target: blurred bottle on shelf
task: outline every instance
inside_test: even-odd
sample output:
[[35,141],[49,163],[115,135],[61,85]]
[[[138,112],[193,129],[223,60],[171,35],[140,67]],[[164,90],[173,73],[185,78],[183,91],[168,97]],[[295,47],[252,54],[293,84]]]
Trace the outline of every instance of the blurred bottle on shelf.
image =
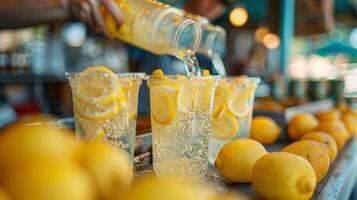
[[0,52],[0,73],[4,73],[9,69],[7,69],[9,65],[9,55],[5,52]]
[[305,79],[291,79],[289,82],[289,95],[292,100],[294,105],[298,105],[300,104],[307,103],[309,99],[308,94],[308,89],[309,85],[307,80]]
[[30,52],[31,60],[31,72],[35,75],[43,75],[47,73],[48,72],[47,67],[47,61],[48,63],[47,56],[47,41],[46,39],[47,31],[46,27],[39,27],[34,30],[34,37],[32,41],[29,45],[31,50]]

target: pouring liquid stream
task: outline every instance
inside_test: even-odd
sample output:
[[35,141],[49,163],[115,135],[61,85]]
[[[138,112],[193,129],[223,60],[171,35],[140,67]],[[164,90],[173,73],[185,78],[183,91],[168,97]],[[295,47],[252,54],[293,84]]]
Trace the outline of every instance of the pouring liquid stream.
[[181,60],[183,61],[185,68],[185,70],[188,76],[201,76],[201,71],[199,65],[199,64],[196,57],[194,53],[190,53]]

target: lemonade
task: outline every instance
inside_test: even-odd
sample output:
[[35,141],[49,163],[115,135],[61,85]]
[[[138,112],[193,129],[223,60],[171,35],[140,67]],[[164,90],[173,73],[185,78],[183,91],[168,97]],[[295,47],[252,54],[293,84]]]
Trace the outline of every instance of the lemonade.
[[130,154],[132,158],[134,155],[135,140],[136,132],[136,126],[137,118],[138,104],[139,90],[142,83],[142,81],[145,77],[145,73],[121,73],[116,75],[118,75],[118,76],[124,83],[129,81],[129,85],[125,87],[124,86],[124,91],[129,99],[130,99],[129,104],[129,136],[130,142],[129,146],[131,147],[130,150]]
[[151,119],[153,139],[153,168],[157,175],[165,177],[172,176],[188,176],[198,178],[202,178],[206,175],[208,167],[208,148],[211,129],[211,124],[214,92],[218,77],[210,76],[201,77],[195,76],[188,77],[180,75],[166,76],[160,71],[155,71],[148,81],[150,92]]
[[212,123],[212,134],[209,146],[209,159],[210,163],[214,163],[218,153],[222,146],[234,139],[239,138],[248,138],[249,136],[252,114],[255,90],[260,80],[259,78],[248,78],[244,76],[240,76],[236,77],[227,77],[220,80],[216,89],[214,96],[213,116]]
[[68,75],[73,96],[73,103],[76,133],[78,137],[89,141],[102,140],[107,142],[126,151],[131,158],[133,158],[137,107],[138,95],[138,91],[144,74],[124,74],[118,75],[114,73],[106,67],[90,67],[80,73],[76,73]]

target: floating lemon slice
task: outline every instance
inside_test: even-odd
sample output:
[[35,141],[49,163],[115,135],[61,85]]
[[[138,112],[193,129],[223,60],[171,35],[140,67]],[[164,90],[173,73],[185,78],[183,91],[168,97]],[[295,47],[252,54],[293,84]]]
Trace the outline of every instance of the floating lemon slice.
[[232,92],[231,86],[230,88],[229,85],[226,84],[221,82],[221,84],[217,87],[215,91],[214,98],[213,110],[214,112],[222,106],[222,105],[227,103],[227,99],[231,96]]
[[210,75],[210,71],[208,69],[204,69],[203,71],[202,69],[202,76],[209,76]]
[[237,134],[238,134],[239,124],[237,119],[234,115],[229,112],[224,112],[224,114],[219,118],[213,118],[212,123],[212,136],[217,139],[222,140],[226,140],[232,138]]
[[225,84],[221,85],[220,85],[216,88],[215,93],[214,100],[214,104],[218,105],[226,103],[228,98],[230,98],[230,97],[233,92],[232,88],[228,85]]
[[118,87],[117,78],[111,70],[106,67],[100,66],[96,66],[94,67],[90,67],[85,70],[76,77],[75,83],[76,85],[74,93],[76,98],[80,101],[85,103],[98,104],[104,104],[116,99],[118,94],[117,89]]
[[213,111],[213,119],[218,119],[222,117],[226,110],[226,106],[225,104],[221,104],[214,110]]
[[100,141],[104,138],[105,134],[105,132],[103,128],[96,122],[90,121],[83,119],[77,118],[80,128],[84,131],[86,135],[87,135],[91,138],[97,140],[95,141]]
[[250,99],[252,96],[254,92],[256,86],[252,83],[246,83],[248,84],[244,86],[246,87],[239,87],[234,89],[231,98],[228,99],[227,104],[229,109],[232,113],[238,117],[242,117],[247,115],[249,113],[250,109]]
[[75,98],[74,105],[74,112],[82,118],[87,119],[85,120],[102,121],[108,119],[119,113],[119,111],[123,109],[124,105],[119,101],[115,101],[104,104],[93,104],[79,103]]
[[195,107],[196,106],[197,90],[193,87],[183,87],[185,88],[181,88],[178,94],[178,98],[177,102],[178,106],[178,111],[181,112],[188,112],[190,109]]
[[161,125],[165,125],[169,124],[175,119],[177,111],[178,95],[181,89],[181,86],[175,82],[163,81],[162,83],[161,81],[154,84],[150,85],[151,94],[150,99],[152,117],[155,122]]

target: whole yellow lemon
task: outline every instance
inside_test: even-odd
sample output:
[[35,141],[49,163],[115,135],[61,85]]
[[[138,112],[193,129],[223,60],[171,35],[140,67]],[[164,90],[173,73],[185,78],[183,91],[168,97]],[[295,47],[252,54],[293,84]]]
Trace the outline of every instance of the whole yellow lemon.
[[357,135],[357,117],[356,115],[351,113],[346,113],[348,114],[344,114],[341,119],[349,133],[352,137]]
[[44,162],[40,163],[36,162],[32,163],[27,163],[23,165],[14,167],[4,175],[3,173],[0,183],[9,194],[12,197],[17,200],[61,200],[88,200],[96,198],[93,192],[93,185],[91,180],[86,172],[77,166],[72,164],[61,162],[51,162]]
[[311,140],[323,143],[329,146],[329,154],[331,163],[333,161],[334,161],[337,155],[338,149],[337,151],[337,146],[336,142],[333,137],[329,135],[326,133],[318,131],[312,131],[307,133],[300,139],[303,140]]
[[107,144],[99,142],[92,143],[87,143],[83,145],[82,166],[89,172],[90,176],[95,183],[96,189],[100,199],[112,200],[121,195],[122,192],[128,189],[131,183],[133,176],[133,169],[131,161],[129,159],[127,154],[121,150]]
[[318,126],[314,129],[317,131],[321,131],[326,133],[332,136],[335,140],[337,144],[338,150],[340,150],[342,149],[349,138],[350,136],[346,128],[342,122],[340,121],[322,121],[324,122],[320,122]]
[[8,194],[4,189],[0,188],[0,200],[11,200],[10,196]]
[[257,116],[259,117],[254,117],[252,120],[251,126],[250,137],[251,138],[263,144],[271,144],[275,142],[278,138],[280,134],[281,130],[274,120],[268,117],[262,116]]
[[287,130],[288,132],[288,136],[293,140],[297,140],[305,133],[314,129],[318,126],[318,120],[310,113],[301,113],[294,115],[292,119],[288,122]]
[[215,199],[215,194],[203,188],[192,180],[172,177],[163,179],[161,178],[151,176],[149,177],[142,177],[135,181],[130,191],[121,199],[130,200],[157,200],[161,199],[170,200],[168,199],[177,200],[204,200]]
[[0,169],[9,168],[15,165],[22,165],[28,162],[41,162],[47,160],[51,160],[61,162],[74,161],[78,161],[79,155],[80,143],[74,138],[74,133],[71,135],[64,132],[60,129],[44,124],[16,124],[15,124],[5,129],[0,135]]
[[322,111],[315,113],[316,116],[319,121],[331,121],[340,120],[341,118],[341,111],[339,109],[335,108],[335,109],[328,110],[326,111]]
[[296,155],[300,156],[304,158],[311,164],[315,171],[316,175],[317,181],[321,181],[324,178],[328,171],[330,163],[329,153],[329,149],[327,145],[322,143],[310,140],[301,140],[296,142],[295,142],[285,147],[282,151],[292,153]]
[[304,159],[291,153],[283,152],[275,152],[263,156],[258,160],[254,166],[252,174],[252,184],[255,191],[267,199],[282,200],[308,200],[313,194],[316,184],[316,175],[311,165]]
[[216,167],[223,177],[233,182],[240,183],[246,183],[251,182],[251,177],[252,169],[255,163],[259,158],[267,153],[263,145],[256,141],[251,139],[237,139],[230,142],[223,146],[218,155],[215,162]]

